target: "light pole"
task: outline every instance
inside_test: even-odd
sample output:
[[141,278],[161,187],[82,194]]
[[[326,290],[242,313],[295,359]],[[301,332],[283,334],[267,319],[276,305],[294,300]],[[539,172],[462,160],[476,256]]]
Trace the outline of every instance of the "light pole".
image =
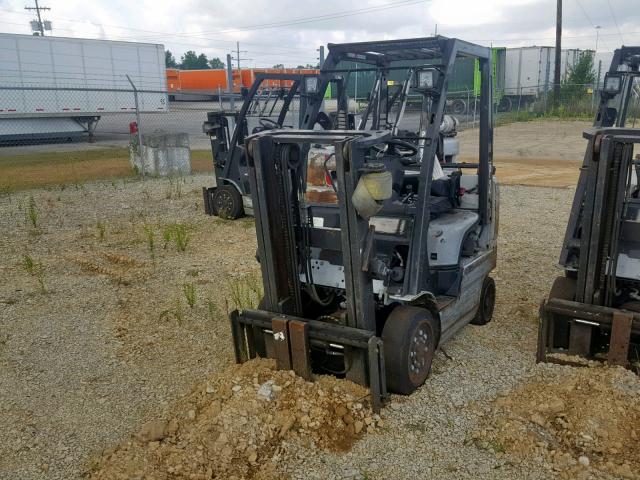
[[599,36],[599,31],[601,28],[601,26],[600,25],[596,25],[594,28],[596,29],[596,38],[595,49],[595,53],[597,53]]

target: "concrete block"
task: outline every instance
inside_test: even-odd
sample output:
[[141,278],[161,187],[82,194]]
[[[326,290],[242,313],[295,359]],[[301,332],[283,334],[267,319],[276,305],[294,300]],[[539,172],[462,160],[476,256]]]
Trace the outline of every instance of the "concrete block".
[[[175,133],[155,132],[155,133],[143,135],[142,142],[142,148],[138,150],[137,137],[134,137],[134,142],[131,146],[130,151],[130,160],[132,165],[137,171],[146,175],[153,176],[185,175],[191,173],[189,136],[185,133]],[[141,149],[141,155],[138,153]]]

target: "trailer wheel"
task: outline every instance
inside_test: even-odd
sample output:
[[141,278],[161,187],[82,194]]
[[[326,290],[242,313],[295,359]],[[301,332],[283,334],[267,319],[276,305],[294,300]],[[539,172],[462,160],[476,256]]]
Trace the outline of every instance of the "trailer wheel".
[[486,276],[483,282],[481,293],[479,306],[475,316],[471,322],[474,325],[485,325],[491,321],[495,305],[496,291],[494,278]]
[[214,212],[220,217],[226,219],[236,219],[244,215],[244,210],[242,200],[242,196],[238,190],[232,185],[224,185],[217,188],[213,194],[212,205]]
[[452,102],[451,109],[452,114],[460,115],[465,113],[467,109],[467,106],[465,101],[460,99],[457,99]]
[[436,339],[438,328],[437,322],[428,310],[418,307],[402,305],[395,308],[388,317],[384,326],[382,334],[384,345],[385,366],[387,386],[390,391],[401,394],[410,394],[424,383],[430,372],[433,358],[437,346]]
[[501,112],[507,112],[511,111],[512,107],[512,99],[506,96],[503,96],[500,100],[498,104],[498,111]]

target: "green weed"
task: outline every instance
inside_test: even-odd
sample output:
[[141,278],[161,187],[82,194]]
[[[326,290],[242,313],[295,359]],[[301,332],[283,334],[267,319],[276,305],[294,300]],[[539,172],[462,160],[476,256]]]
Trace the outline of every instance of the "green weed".
[[96,222],[96,226],[98,233],[98,237],[100,241],[103,241],[105,237],[106,231],[106,224],[103,220],[99,220]]
[[143,226],[144,232],[147,242],[148,249],[153,260],[155,257],[155,231],[152,225],[148,225]]
[[44,268],[43,264],[36,262],[29,254],[24,254],[22,263],[24,268],[27,273],[35,279],[38,285],[39,289],[41,293],[46,293],[46,289],[44,281]]
[[211,299],[209,297],[206,301],[207,308],[209,320],[213,322],[220,318],[221,314],[219,309],[215,302]]
[[35,230],[38,228],[39,213],[34,197],[30,195],[26,211],[27,218]]
[[261,278],[256,273],[250,273],[233,279],[229,282],[230,300],[235,309],[241,310],[246,309],[256,308],[264,295]]
[[185,224],[176,223],[176,224],[167,225],[163,231],[164,246],[165,250],[167,246],[172,240],[175,245],[177,250],[183,252],[185,251],[190,240],[190,238],[187,227]]
[[159,317],[160,320],[166,320],[172,317],[176,319],[178,325],[182,326],[184,323],[184,313],[182,308],[182,304],[179,298],[176,298],[175,305],[173,309],[167,309],[162,312]]
[[183,291],[186,301],[190,308],[194,308],[196,301],[196,289],[194,284],[192,283],[187,283],[183,284]]

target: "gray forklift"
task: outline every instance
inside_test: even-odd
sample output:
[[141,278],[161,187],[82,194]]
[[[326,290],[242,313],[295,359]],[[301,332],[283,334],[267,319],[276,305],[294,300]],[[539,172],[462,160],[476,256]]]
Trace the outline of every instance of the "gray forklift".
[[[251,88],[242,92],[243,102],[238,112],[233,107],[227,110],[208,112],[207,119],[203,125],[203,131],[210,138],[216,186],[202,188],[205,214],[219,216],[229,219],[236,219],[247,213],[252,214],[245,150],[245,140],[250,134],[254,134],[266,129],[274,129],[299,127],[306,114],[307,96],[317,83],[317,76],[310,74],[258,73]],[[323,113],[319,117],[320,122],[326,121],[325,117]]]
[[[290,369],[310,381],[316,372],[341,376],[370,388],[372,408],[378,412],[390,391],[407,395],[426,382],[436,349],[468,323],[485,324],[491,320],[495,299],[495,285],[490,273],[496,265],[499,195],[492,162],[491,49],[457,39],[438,37],[331,45],[313,96],[309,94],[307,110],[299,129],[268,129],[248,137],[244,142],[265,296],[257,309],[235,311],[230,314],[236,362],[244,362],[257,356],[274,358],[279,369]],[[447,97],[447,85],[456,61],[467,56],[479,60],[481,79],[478,161],[474,163],[446,163],[442,150],[440,129]],[[365,129],[313,129],[327,86],[337,77],[343,80],[357,68],[377,72],[379,88],[361,122],[371,122]],[[389,70],[404,68],[407,81],[402,90],[416,92],[422,96],[420,117],[414,131],[384,127],[393,123],[386,79]],[[325,169],[338,201],[311,202],[306,191],[310,157],[317,151],[325,151]],[[344,102],[338,102],[337,118],[345,118]]]
[[640,125],[635,126],[640,109],[640,47],[623,47],[615,51],[610,69],[606,74],[594,126],[583,133],[588,142],[570,215],[559,262],[565,274],[555,279],[548,298],[541,304],[537,360],[557,363],[582,364],[578,357],[600,360],[640,371],[640,154],[633,152],[640,141]]

